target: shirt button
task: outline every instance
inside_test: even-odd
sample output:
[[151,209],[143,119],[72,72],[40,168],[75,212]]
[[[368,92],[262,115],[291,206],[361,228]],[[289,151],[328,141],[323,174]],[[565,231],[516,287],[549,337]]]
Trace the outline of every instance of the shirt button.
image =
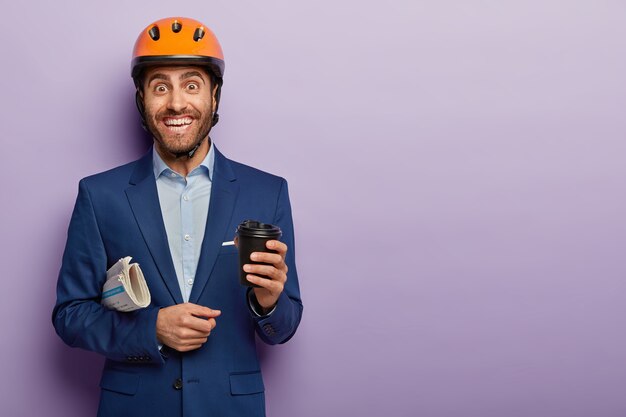
[[170,174],[171,177],[175,177],[176,175],[176,173],[172,172]]
[[191,238],[192,237],[188,234],[186,234],[185,236],[184,234],[184,239],[185,241],[189,241]]
[[188,201],[189,199],[190,198],[186,195],[184,195],[183,198],[184,201]]
[[193,285],[194,280],[192,279],[188,279],[187,283],[189,284],[187,285],[191,285],[189,286]]

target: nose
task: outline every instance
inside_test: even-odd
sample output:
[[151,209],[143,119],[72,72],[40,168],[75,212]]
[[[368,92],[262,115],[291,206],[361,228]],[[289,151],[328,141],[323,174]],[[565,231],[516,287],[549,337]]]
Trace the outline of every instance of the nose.
[[181,89],[175,89],[171,90],[167,104],[167,108],[171,110],[176,112],[180,112],[187,107],[187,102],[185,98],[184,93]]

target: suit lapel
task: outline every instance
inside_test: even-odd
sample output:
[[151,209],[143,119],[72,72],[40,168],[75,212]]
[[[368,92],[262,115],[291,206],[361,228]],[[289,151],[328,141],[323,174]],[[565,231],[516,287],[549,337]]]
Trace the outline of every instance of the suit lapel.
[[172,297],[176,303],[182,303],[183,301],[168,244],[166,232],[161,213],[156,182],[153,172],[152,152],[148,152],[145,156],[140,159],[131,177],[130,182],[133,186],[126,189],[126,194],[135,218],[138,224],[146,244],[159,271]]
[[[231,219],[239,191],[235,176],[230,163],[216,148],[214,170],[209,208],[204,237],[194,283],[189,301],[196,304],[208,282],[224,238],[230,236],[227,229],[231,223]],[[233,237],[236,230],[232,230]]]

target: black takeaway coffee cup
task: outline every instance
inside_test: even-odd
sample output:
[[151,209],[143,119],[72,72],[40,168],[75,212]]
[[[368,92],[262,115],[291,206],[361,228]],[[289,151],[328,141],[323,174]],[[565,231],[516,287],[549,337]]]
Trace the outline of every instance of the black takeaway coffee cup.
[[[267,264],[262,262],[255,262],[250,260],[250,255],[254,252],[263,252],[278,253],[275,251],[267,249],[266,242],[270,240],[278,240],[282,235],[281,229],[277,226],[263,223],[253,220],[245,220],[237,227],[240,277],[240,283],[245,286],[259,287],[251,283],[246,279],[247,274],[243,269],[244,264]],[[269,277],[262,275],[258,276],[269,279]]]

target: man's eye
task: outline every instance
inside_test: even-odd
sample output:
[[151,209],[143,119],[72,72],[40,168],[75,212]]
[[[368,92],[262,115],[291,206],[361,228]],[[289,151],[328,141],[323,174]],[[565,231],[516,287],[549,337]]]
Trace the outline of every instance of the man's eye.
[[167,90],[167,88],[163,85],[158,85],[155,87],[155,91],[160,93],[168,91]]
[[196,90],[198,89],[198,85],[194,83],[189,83],[191,84],[188,84],[187,88],[191,90]]

